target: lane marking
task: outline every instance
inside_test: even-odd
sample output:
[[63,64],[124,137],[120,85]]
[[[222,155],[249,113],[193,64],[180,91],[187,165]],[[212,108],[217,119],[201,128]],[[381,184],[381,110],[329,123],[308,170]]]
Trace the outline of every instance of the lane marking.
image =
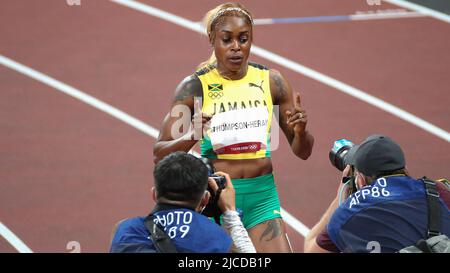
[[123,6],[151,15],[172,23],[191,30],[204,34],[205,32],[203,27],[201,23],[194,22],[184,18],[176,15],[142,3],[136,1],[130,0],[110,0],[110,1]]
[[310,231],[310,229],[301,222],[291,214],[282,208],[281,209],[281,213],[283,220],[296,230],[299,233],[305,237],[307,236]]
[[[424,130],[450,143],[450,133],[443,129],[396,106],[349,85],[291,60],[252,44],[252,53],[263,58],[304,75],[342,92],[365,102],[391,114]],[[206,33],[200,24],[170,13],[133,0],[110,0],[110,1],[147,14],[157,17],[161,19],[203,34]]]
[[75,88],[55,79],[10,59],[4,56],[0,55],[0,63],[7,67],[52,87],[62,92],[98,109],[118,119],[151,136],[157,138],[159,133],[156,129],[112,106]]
[[371,13],[357,13],[349,15],[320,16],[308,17],[299,17],[277,18],[266,18],[254,19],[254,24],[257,25],[288,24],[295,23],[327,22],[350,21],[372,20],[391,19],[408,18],[425,17],[422,13],[417,12],[399,11],[391,11],[386,11]]
[[450,23],[450,15],[425,7],[421,5],[406,1],[402,0],[384,0],[382,1],[386,2],[405,8],[419,12],[425,15],[429,16],[447,23]]
[[8,228],[1,222],[0,223],[0,235],[6,239],[19,253],[33,253],[33,251],[21,240]]
[[358,13],[351,15],[350,16],[350,20],[356,21],[363,20],[369,20],[390,19],[411,18],[424,17],[426,16],[421,13],[417,12],[399,11],[385,11],[387,12],[366,13]]
[[[159,135],[159,131],[151,126],[146,124],[143,122],[108,104],[98,99],[91,96],[86,93],[64,83],[26,66],[4,56],[0,55],[0,63],[9,68],[36,80],[77,99],[126,123],[144,133],[156,139]],[[286,221],[291,227],[305,237],[310,230],[305,225],[282,208],[281,207],[283,217],[287,216]],[[192,152],[195,156],[200,157],[199,153]]]

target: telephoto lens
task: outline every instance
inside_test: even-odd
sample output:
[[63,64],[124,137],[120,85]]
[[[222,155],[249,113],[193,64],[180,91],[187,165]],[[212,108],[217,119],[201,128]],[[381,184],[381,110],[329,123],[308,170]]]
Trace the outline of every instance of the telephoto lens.
[[354,146],[356,146],[352,142],[346,139],[340,139],[335,141],[333,146],[329,153],[329,157],[331,164],[339,170],[342,171],[344,170],[347,164],[346,158],[350,149]]

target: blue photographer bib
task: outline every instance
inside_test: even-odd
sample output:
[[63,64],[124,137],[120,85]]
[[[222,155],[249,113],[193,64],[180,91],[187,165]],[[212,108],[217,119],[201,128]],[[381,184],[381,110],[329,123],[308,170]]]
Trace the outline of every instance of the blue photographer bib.
[[[331,240],[343,252],[394,252],[406,246],[413,245],[420,239],[426,237],[428,219],[427,214],[427,204],[423,182],[407,176],[389,176],[377,179],[372,185],[364,187],[350,196],[333,214],[327,226],[327,231]],[[450,211],[444,202],[440,199],[441,211],[441,232],[450,236]]]
[[[154,219],[164,230],[166,234],[170,237],[178,252],[201,253],[228,253],[231,247],[232,241],[229,235],[219,226],[206,217],[190,209],[178,208],[158,211],[153,213]],[[156,252],[154,245],[150,238],[150,235],[144,224],[145,217],[138,217],[124,220],[119,225],[112,241],[110,252]]]

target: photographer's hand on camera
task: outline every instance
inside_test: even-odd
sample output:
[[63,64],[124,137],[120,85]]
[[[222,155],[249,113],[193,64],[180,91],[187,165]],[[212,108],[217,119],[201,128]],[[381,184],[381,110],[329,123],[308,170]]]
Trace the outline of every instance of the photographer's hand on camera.
[[[223,172],[216,172],[215,175],[221,176],[225,177],[226,181],[225,187],[221,191],[218,202],[218,206],[223,213],[222,218],[222,226],[225,228],[232,238],[233,244],[232,252],[243,253],[256,253],[256,250],[250,238],[246,229],[245,229],[237,211],[236,212],[235,199],[235,191],[229,175]],[[208,181],[211,188],[216,192],[218,188],[216,181],[210,177]]]
[[[218,205],[223,214],[225,212],[228,210],[232,211],[236,211],[235,202],[235,191],[230,178],[228,174],[221,172],[216,172],[215,175],[221,176],[225,177],[226,181],[225,188],[221,191],[218,202]],[[216,192],[218,188],[218,186],[216,182],[213,178],[210,177],[208,182],[210,187],[212,188],[214,192]]]
[[351,187],[351,185],[342,183],[343,179],[347,179],[352,176],[351,166],[350,165],[346,165],[345,169],[342,172],[341,183],[339,183],[338,193],[337,197],[338,199],[341,192],[342,192],[341,200],[346,200],[350,194],[349,187]]

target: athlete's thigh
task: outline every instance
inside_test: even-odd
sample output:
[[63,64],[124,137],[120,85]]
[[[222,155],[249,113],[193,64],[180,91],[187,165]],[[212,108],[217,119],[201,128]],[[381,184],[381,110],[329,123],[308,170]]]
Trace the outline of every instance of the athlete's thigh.
[[257,251],[261,253],[267,252],[278,253],[287,253],[292,252],[289,241],[287,237],[284,221],[280,218],[275,218],[277,219],[268,220],[261,223],[255,226],[248,230],[249,235]]

